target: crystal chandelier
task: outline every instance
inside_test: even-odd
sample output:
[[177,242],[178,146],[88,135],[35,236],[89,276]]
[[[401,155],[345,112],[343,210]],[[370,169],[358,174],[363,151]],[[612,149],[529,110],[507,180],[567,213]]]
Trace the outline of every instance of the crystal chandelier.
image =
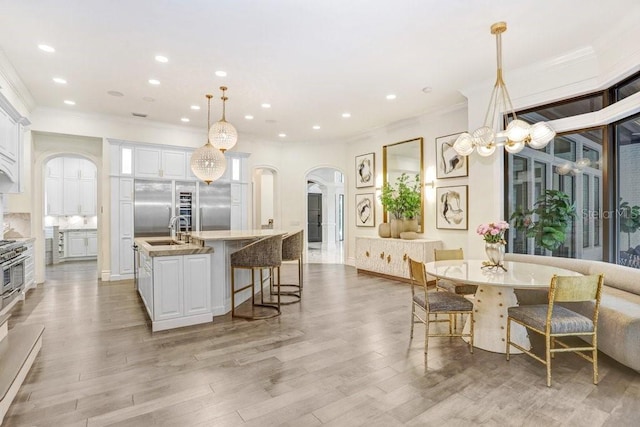
[[[498,145],[503,145],[509,153],[519,153],[526,145],[537,150],[543,148],[555,137],[555,131],[545,122],[540,122],[530,125],[526,122],[517,118],[502,75],[502,53],[501,34],[507,30],[506,22],[499,22],[491,25],[491,33],[496,35],[497,59],[497,75],[485,117],[484,125],[471,133],[462,133],[455,142],[453,148],[460,155],[468,156],[475,150],[482,156],[489,156],[494,153]],[[505,130],[496,132],[494,124],[497,112],[506,112],[512,119]]]
[[225,151],[234,147],[237,141],[238,137],[235,127],[226,121],[225,116],[225,109],[227,97],[225,95],[226,87],[221,85],[222,94],[221,98],[223,102],[222,118],[209,129],[209,139],[214,147],[215,147],[224,153]]
[[[226,159],[222,151],[212,145],[210,141],[209,131],[206,144],[195,151],[191,158],[190,164],[192,172],[200,179],[209,185],[212,182],[218,179],[224,174],[226,167]],[[210,106],[213,95],[207,94],[208,104],[207,129],[209,129],[210,123]]]

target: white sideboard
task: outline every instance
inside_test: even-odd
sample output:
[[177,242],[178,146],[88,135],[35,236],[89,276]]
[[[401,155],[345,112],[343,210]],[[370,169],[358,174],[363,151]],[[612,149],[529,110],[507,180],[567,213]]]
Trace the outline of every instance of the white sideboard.
[[443,249],[442,240],[424,239],[407,240],[387,238],[365,237],[356,237],[356,267],[359,272],[365,272],[387,276],[406,281],[410,280],[408,261],[409,258],[426,262],[430,262],[434,260],[434,249]]

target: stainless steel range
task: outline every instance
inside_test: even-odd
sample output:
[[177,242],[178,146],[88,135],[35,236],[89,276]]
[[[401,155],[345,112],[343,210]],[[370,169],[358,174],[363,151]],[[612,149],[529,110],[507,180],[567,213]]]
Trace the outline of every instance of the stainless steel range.
[[5,307],[19,296],[24,287],[25,281],[25,261],[27,257],[24,253],[27,249],[23,243],[12,240],[0,240],[0,264],[3,274],[3,280],[0,309]]

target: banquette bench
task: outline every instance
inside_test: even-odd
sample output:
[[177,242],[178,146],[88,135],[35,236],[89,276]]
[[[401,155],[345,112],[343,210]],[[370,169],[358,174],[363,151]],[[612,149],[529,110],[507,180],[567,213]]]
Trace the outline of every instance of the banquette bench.
[[[571,270],[587,275],[604,273],[604,284],[599,313],[598,326],[598,349],[619,362],[635,370],[640,372],[640,270],[615,264],[597,261],[519,254],[505,254],[505,260],[510,261],[549,265]],[[546,300],[546,292],[529,291],[517,293],[521,304],[540,303],[542,298]],[[575,303],[571,308],[576,311],[586,315],[593,312],[593,302]]]

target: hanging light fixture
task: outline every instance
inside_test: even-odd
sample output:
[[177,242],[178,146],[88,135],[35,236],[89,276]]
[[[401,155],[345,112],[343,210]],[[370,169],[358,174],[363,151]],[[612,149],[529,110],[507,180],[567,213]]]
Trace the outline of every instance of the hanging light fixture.
[[[484,126],[477,129],[471,133],[462,133],[455,142],[453,148],[460,155],[468,156],[475,150],[482,156],[489,156],[494,153],[498,145],[503,145],[508,152],[513,153],[521,152],[527,144],[530,148],[539,149],[544,148],[555,136],[555,131],[545,122],[540,122],[530,125],[526,122],[517,118],[502,75],[502,53],[501,34],[507,30],[506,22],[499,22],[491,25],[491,34],[496,35],[497,58],[497,75],[485,117]],[[512,119],[505,130],[496,132],[494,123],[498,112],[506,112]]]
[[226,121],[225,114],[226,101],[229,99],[225,95],[226,87],[221,85],[222,95],[223,107],[221,120],[215,123],[209,130],[209,138],[213,146],[223,152],[234,147],[238,138],[237,132],[234,126]]
[[[212,182],[218,179],[224,174],[226,167],[226,159],[222,151],[212,145],[208,134],[207,144],[197,149],[192,155],[190,165],[194,174],[208,185]],[[207,129],[209,129],[210,123],[210,106],[213,95],[207,94],[208,104]]]

